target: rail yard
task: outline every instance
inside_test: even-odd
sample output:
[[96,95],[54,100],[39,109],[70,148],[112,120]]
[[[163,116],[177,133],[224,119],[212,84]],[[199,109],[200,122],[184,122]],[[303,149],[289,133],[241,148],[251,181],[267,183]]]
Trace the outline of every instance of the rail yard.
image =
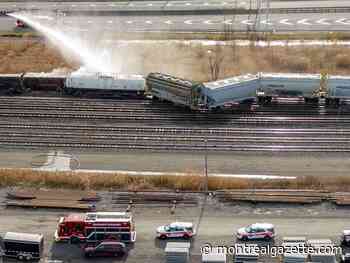
[[[53,2],[0,3],[0,30],[8,30],[12,23],[11,36],[0,50],[2,66],[0,77],[0,262],[78,263],[82,262],[217,263],[350,263],[350,185],[348,157],[350,150],[350,62],[347,38],[349,4],[345,1],[274,1],[264,0],[203,2],[199,1]],[[297,38],[312,31],[314,37],[324,30],[326,34],[316,49],[313,42],[303,42]],[[146,42],[153,47],[147,50],[144,38],[166,39],[175,33],[177,42],[162,48],[165,42]],[[200,40],[190,52],[186,50],[189,46],[181,37]],[[289,43],[290,38],[299,42],[297,49]],[[128,46],[132,38],[137,38],[135,47]],[[33,34],[27,44],[26,34]],[[29,61],[39,61],[35,67]]]
[[331,108],[327,109],[315,105],[293,104],[275,104],[244,108],[232,112],[218,113],[196,113],[183,109],[176,108],[172,105],[159,102],[155,103],[149,100],[108,100],[57,98],[8,97],[1,97],[1,136],[0,140],[2,147],[13,148],[48,148],[118,150],[116,151],[131,150],[192,151],[202,151],[206,149],[210,151],[293,151],[348,152],[349,128],[349,109],[346,105],[339,108]]

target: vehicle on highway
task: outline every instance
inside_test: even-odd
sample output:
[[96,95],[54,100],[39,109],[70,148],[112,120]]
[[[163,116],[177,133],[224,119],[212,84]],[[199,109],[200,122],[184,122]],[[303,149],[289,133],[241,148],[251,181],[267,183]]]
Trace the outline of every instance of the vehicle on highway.
[[256,223],[245,227],[239,228],[236,233],[236,238],[239,240],[245,241],[254,240],[263,240],[270,241],[274,239],[275,234],[274,225],[269,223]]
[[3,245],[4,249],[2,253],[5,257],[17,258],[18,260],[25,261],[36,260],[40,260],[43,252],[44,246],[44,239],[43,235],[39,234],[18,233],[16,232],[7,232],[4,236],[2,240]]
[[350,230],[343,230],[343,231],[341,235],[341,244],[345,246],[350,246]]
[[167,225],[159,226],[156,231],[156,233],[157,237],[161,239],[172,238],[182,238],[187,239],[192,238],[196,234],[194,226],[194,224],[190,222],[174,222]]
[[28,28],[28,25],[22,21],[18,19],[17,21],[16,19],[16,27],[19,28]]
[[110,240],[106,240],[101,242],[95,246],[86,246],[84,249],[84,255],[87,257],[98,257],[117,256],[122,256],[127,253],[126,252],[126,246],[124,243],[116,241]]
[[94,212],[96,213],[76,214],[70,214],[59,219],[58,227],[55,233],[55,241],[68,241],[72,243],[86,242],[91,243],[96,243],[107,239],[109,240],[113,239],[125,243],[131,243],[135,242],[136,238],[135,224],[131,213],[123,212]]

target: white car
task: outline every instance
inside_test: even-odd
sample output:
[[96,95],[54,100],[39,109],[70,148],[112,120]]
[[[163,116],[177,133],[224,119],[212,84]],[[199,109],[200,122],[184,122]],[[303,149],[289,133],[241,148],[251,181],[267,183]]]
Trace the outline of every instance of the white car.
[[156,231],[156,236],[161,239],[172,238],[181,238],[188,239],[194,236],[195,236],[195,231],[193,223],[187,222],[174,222],[172,223],[167,225],[161,226],[158,227]]
[[342,245],[347,246],[349,246],[350,244],[350,230],[343,230],[341,237],[341,241]]
[[236,233],[236,236],[238,240],[246,241],[253,240],[260,240],[258,239],[269,241],[273,240],[274,236],[275,236],[274,225],[267,223],[256,223],[245,227],[239,228]]

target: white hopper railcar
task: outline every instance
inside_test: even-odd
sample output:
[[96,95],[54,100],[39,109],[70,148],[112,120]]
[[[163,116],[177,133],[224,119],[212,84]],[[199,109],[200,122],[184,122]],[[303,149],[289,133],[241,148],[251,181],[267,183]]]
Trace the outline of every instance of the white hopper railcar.
[[89,93],[91,93],[95,95],[99,93],[106,95],[113,96],[143,96],[145,91],[145,79],[140,75],[109,74],[95,73],[73,73],[68,75],[65,82],[65,93],[70,95],[79,96]]
[[318,100],[317,93],[321,85],[321,74],[315,74],[279,73],[259,73],[259,80],[260,78],[259,87],[257,93],[260,102],[270,102],[272,98],[283,97],[288,97],[303,98],[307,101],[314,101]]
[[259,80],[256,75],[247,74],[247,75],[238,76],[221,80],[211,82],[203,83],[204,88],[202,92],[204,93],[206,107],[211,110],[216,109],[221,109],[236,104],[255,101],[256,97],[256,91],[258,86]]
[[332,75],[328,77],[327,83],[327,87],[326,104],[334,105],[338,105],[342,100],[349,100],[350,98],[350,77],[348,76],[340,76]]

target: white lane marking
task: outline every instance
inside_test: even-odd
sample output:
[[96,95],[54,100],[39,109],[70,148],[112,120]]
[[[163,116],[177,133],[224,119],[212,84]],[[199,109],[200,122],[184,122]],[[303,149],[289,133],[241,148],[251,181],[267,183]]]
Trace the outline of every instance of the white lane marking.
[[288,23],[289,19],[283,19],[279,21],[279,23],[287,25],[294,25],[294,24],[289,22]]
[[15,4],[13,5],[12,6],[12,7],[16,7],[18,5]]
[[113,7],[117,6],[114,4],[109,4],[109,6]]
[[209,3],[205,3],[202,5],[206,6],[209,6]]
[[207,20],[202,22],[205,24],[212,25],[213,24],[211,20]]
[[[186,176],[190,175],[189,173],[177,172],[164,172],[146,171],[114,170],[95,170],[81,169],[77,169],[72,171],[79,173],[83,172],[86,173],[96,173],[117,174],[133,176],[161,176],[165,175],[174,176]],[[215,173],[211,173],[207,176],[214,177],[218,177],[241,178],[251,179],[272,180],[282,180],[280,179],[289,180],[294,180],[297,178],[294,176],[284,176],[272,175],[266,174],[268,175],[260,174],[262,175],[256,174],[233,174]],[[8,169],[12,169],[14,168],[10,168]],[[25,169],[27,168],[22,168]]]
[[309,20],[307,19],[303,19],[301,20],[300,20],[296,23],[300,24],[307,25],[311,25],[313,24],[306,22]]
[[152,5],[154,4],[151,3],[147,4],[147,6],[154,6]]
[[187,3],[184,5],[189,6],[192,4],[187,2]]
[[112,24],[113,22],[114,21],[110,20],[106,23]]
[[232,25],[233,23],[234,22],[230,19],[231,20],[225,20],[224,19],[223,24]]
[[148,20],[144,22],[147,24],[152,24],[152,21]]
[[127,4],[132,7],[133,6],[135,5],[132,3]]
[[72,4],[71,7],[76,7],[76,5],[74,4]]
[[163,23],[169,24],[173,24],[173,22],[169,20],[168,20]]
[[86,22],[90,24],[93,22],[89,20],[89,21]]
[[187,20],[183,22],[186,24],[192,25],[192,20]]
[[325,23],[326,19],[321,19],[317,21],[316,22],[323,25],[330,25],[330,23],[326,22]]
[[337,20],[334,22],[339,23],[345,25],[350,25],[350,21],[348,22],[344,22],[348,19],[346,18],[342,18]]
[[226,2],[222,2],[222,5],[227,5],[227,3]]
[[95,7],[97,5],[93,4],[90,4],[90,7]]
[[249,20],[244,20],[240,22],[243,24],[249,25],[253,25],[253,22]]
[[172,3],[169,2],[165,5],[168,6],[172,6]]
[[126,21],[127,24],[132,24],[134,22],[132,21]]
[[267,20],[262,20],[260,23],[262,24],[271,25],[273,24]]

